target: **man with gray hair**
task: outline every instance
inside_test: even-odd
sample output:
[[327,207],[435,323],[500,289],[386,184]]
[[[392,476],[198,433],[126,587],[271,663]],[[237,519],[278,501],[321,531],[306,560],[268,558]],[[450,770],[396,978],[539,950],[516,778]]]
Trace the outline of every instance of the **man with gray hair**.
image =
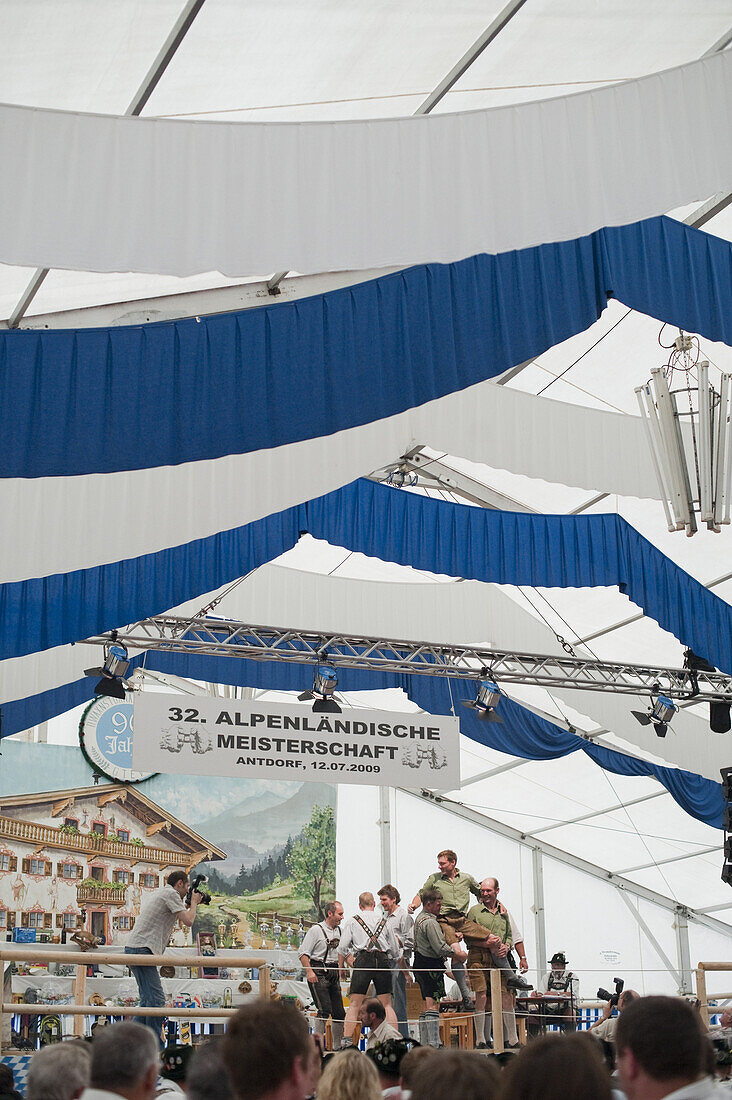
[[90,1085],[82,1094],[81,1100],[111,1100],[115,1097],[123,1097],[127,1100],[154,1100],[160,1065],[158,1044],[154,1033],[147,1027],[130,1021],[111,1025],[98,1032],[92,1045]]
[[91,1060],[91,1047],[82,1040],[71,1040],[41,1048],[32,1058],[27,1075],[26,1094],[27,1100],[76,1100],[89,1085]]

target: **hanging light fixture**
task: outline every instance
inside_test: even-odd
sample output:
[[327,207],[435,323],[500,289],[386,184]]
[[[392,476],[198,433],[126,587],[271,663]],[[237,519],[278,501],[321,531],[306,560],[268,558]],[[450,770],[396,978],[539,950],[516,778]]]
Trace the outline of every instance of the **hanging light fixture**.
[[475,710],[478,718],[483,721],[498,722],[504,721],[495,713],[495,709],[500,701],[501,694],[497,684],[490,680],[485,679],[479,681],[475,700],[463,700],[462,705]]
[[647,712],[630,711],[640,724],[645,725],[653,724],[657,737],[664,738],[667,732],[669,723],[678,709],[671,698],[660,694],[651,696],[651,706]]
[[342,713],[341,708],[333,698],[338,680],[335,668],[327,665],[318,665],[315,670],[312,690],[301,693],[297,698],[301,701],[314,699],[313,713]]
[[99,676],[100,678],[94,689],[96,695],[101,695],[124,700],[126,691],[130,688],[124,678],[129,666],[128,652],[125,646],[114,642],[105,648],[105,660],[103,666],[84,670],[84,676]]
[[[732,412],[732,375],[721,373],[717,390],[710,380],[708,361],[701,360],[698,338],[681,332],[670,347],[669,358],[665,366],[651,369],[651,380],[635,390],[644,425],[669,531],[685,530],[689,537],[697,531],[697,518],[718,534],[722,524],[729,524],[732,487],[732,429],[729,422]],[[682,432],[682,420],[690,423],[690,433]]]

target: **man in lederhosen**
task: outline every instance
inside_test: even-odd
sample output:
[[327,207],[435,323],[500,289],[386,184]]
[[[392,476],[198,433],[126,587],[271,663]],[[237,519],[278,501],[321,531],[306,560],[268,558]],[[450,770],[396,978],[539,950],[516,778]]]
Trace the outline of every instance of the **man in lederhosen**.
[[374,895],[370,892],[364,892],[359,897],[360,913],[347,919],[343,925],[338,953],[341,974],[344,978],[346,961],[354,967],[349,993],[349,1006],[345,1016],[343,1046],[353,1046],[353,1034],[364,998],[373,982],[376,996],[384,1005],[387,1021],[396,1029],[397,1020],[391,1004],[392,966],[396,961],[403,965],[402,951],[394,933],[386,918],[376,912]]
[[324,1035],[327,1018],[332,1017],[332,1029],[333,1049],[339,1049],[342,1041],[345,1012],[342,1001],[338,960],[338,951],[340,940],[340,924],[344,915],[344,909],[339,901],[326,901],[324,907],[325,919],[308,930],[301,945],[300,958],[317,1012],[315,1027],[316,1034]]

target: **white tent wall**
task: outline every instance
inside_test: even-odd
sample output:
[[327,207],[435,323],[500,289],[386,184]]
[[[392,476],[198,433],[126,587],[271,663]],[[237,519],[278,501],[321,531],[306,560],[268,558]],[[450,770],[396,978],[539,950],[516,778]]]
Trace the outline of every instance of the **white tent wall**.
[[[689,922],[690,953],[692,966],[696,967],[699,962],[730,962],[731,955],[729,937],[719,933],[712,929]],[[732,997],[732,971],[726,972],[707,972],[706,977],[707,993],[725,1000]],[[722,913],[713,915],[724,918],[728,914]]]

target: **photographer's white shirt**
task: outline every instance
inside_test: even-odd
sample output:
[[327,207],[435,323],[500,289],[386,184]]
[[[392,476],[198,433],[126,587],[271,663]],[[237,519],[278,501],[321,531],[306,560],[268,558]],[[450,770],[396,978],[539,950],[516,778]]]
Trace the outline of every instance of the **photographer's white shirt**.
[[186,911],[185,903],[176,890],[171,885],[165,885],[154,893],[142,910],[126,943],[126,948],[149,948],[153,955],[162,955],[168,943],[179,913]]

